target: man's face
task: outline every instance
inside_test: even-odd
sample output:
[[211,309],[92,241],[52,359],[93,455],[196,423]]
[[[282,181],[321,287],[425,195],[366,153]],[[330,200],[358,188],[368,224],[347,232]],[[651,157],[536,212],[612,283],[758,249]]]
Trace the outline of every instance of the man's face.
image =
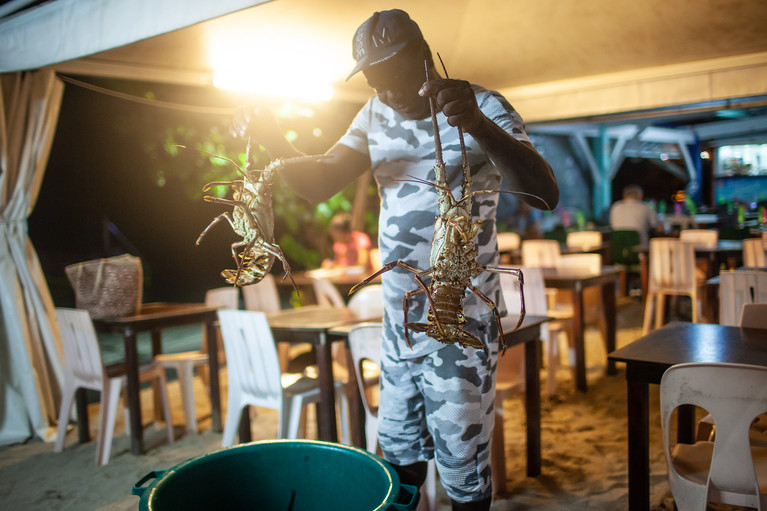
[[418,91],[426,80],[423,55],[419,44],[411,48],[406,48],[396,55],[388,60],[373,66],[363,71],[369,85],[374,88],[379,99],[407,119],[414,120],[427,118],[430,114],[428,98],[419,96]]

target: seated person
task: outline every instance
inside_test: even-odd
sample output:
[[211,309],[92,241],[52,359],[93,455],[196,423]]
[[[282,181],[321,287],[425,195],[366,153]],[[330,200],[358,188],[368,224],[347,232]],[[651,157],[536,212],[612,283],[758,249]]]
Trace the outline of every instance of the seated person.
[[663,232],[663,227],[656,213],[648,204],[643,201],[643,193],[642,188],[635,184],[631,184],[624,187],[623,192],[623,199],[615,202],[610,209],[610,227],[614,230],[633,230],[639,232],[642,246],[648,246],[650,235]]
[[330,268],[354,266],[361,266],[367,271],[373,270],[370,258],[371,241],[368,235],[363,232],[351,230],[351,218],[349,214],[345,213],[338,213],[332,219],[329,225],[329,232],[333,241],[333,246],[334,258],[323,261],[322,268]]

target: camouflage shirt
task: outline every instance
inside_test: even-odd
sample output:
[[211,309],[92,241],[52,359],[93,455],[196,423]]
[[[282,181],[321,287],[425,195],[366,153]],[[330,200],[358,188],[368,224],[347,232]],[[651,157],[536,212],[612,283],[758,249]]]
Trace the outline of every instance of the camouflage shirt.
[[[415,182],[410,178],[422,179],[435,184],[435,148],[431,118],[409,121],[373,96],[358,113],[340,143],[353,149],[370,155],[371,165],[381,199],[379,223],[379,247],[383,263],[399,260],[422,270],[429,268],[430,249],[437,212],[437,190],[427,184]],[[446,345],[419,333],[409,331],[412,350],[405,344],[404,333],[403,298],[407,292],[419,289],[411,273],[398,267],[382,275],[385,303],[384,330],[384,350],[395,350],[397,357],[408,359],[428,354]],[[498,266],[495,221],[498,193],[475,195],[472,210],[473,217],[486,220],[476,238],[479,264]],[[500,94],[472,85],[481,111],[491,120],[520,141],[529,141],[521,117]],[[437,117],[449,183],[456,199],[460,197],[462,172],[458,130],[448,125],[445,115],[439,113]],[[473,183],[472,190],[497,190],[501,188],[500,173],[474,139],[466,134],[465,139]],[[467,292],[464,305],[468,331],[491,319],[493,311],[472,292]],[[471,280],[476,287],[497,304],[502,314],[505,310],[497,273],[484,272]],[[409,301],[408,322],[426,322],[426,296],[421,292]]]

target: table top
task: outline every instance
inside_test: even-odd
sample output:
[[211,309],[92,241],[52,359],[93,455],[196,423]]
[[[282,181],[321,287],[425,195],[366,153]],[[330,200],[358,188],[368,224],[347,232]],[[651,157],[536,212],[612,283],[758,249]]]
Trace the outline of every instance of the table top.
[[285,329],[307,331],[327,331],[336,326],[379,318],[360,318],[350,309],[315,305],[311,305],[267,314],[267,319],[272,329]]
[[547,287],[556,287],[559,285],[567,285],[575,282],[579,282],[585,285],[596,284],[602,281],[616,279],[624,269],[620,266],[601,266],[599,273],[590,272],[586,270],[575,268],[542,268],[543,276]]
[[157,302],[142,304],[137,312],[133,315],[108,318],[92,319],[97,329],[117,328],[130,326],[136,329],[145,329],[152,328],[158,325],[169,326],[169,323],[178,322],[197,322],[215,313],[219,307],[198,303],[170,303]]
[[655,383],[659,382],[664,370],[675,364],[693,362],[717,362],[767,365],[767,330],[759,329],[751,329],[713,324],[680,322],[672,322],[609,354],[607,359],[627,363],[627,378],[631,379],[629,372],[630,367],[644,368],[639,376]]
[[[739,267],[730,271],[752,271],[767,272],[767,267]],[[706,281],[707,284],[712,285],[719,285],[720,281],[719,275],[711,278]]]

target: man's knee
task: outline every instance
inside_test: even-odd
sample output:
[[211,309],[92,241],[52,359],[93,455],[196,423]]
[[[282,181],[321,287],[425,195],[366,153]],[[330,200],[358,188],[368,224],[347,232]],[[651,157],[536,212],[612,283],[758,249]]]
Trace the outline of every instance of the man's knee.
[[401,483],[406,484],[420,488],[426,479],[428,464],[424,461],[420,461],[409,465],[392,465],[397,473]]

